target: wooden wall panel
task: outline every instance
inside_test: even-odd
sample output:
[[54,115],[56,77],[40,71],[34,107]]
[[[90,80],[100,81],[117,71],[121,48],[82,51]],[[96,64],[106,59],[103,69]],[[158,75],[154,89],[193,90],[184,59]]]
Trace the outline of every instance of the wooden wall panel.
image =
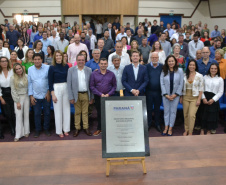
[[138,15],[138,0],[62,0],[62,2],[63,12],[62,10],[63,15],[77,15],[81,14],[86,15],[117,15],[121,14],[126,15]]

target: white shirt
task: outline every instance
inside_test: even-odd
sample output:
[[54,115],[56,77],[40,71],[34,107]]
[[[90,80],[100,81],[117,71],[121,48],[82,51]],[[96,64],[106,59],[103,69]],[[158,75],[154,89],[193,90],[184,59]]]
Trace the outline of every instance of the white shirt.
[[131,35],[129,38],[127,35],[127,41],[129,46],[131,43],[130,44],[131,39]]
[[116,38],[116,41],[120,41],[122,37],[127,37],[127,34],[125,33],[121,34],[123,33],[119,33]]
[[136,68],[134,64],[132,64],[135,78],[136,81],[137,79],[139,67],[139,63]]
[[78,85],[79,83],[78,91],[81,92],[87,91],[86,81],[85,78],[85,74],[84,69],[80,70],[79,70],[77,66],[78,71],[77,69],[78,73]]
[[[170,38],[170,42],[172,39],[176,39],[177,43],[179,40],[179,33],[174,33]],[[184,34],[184,40],[186,38]]]
[[92,34],[91,37],[89,34],[90,40],[90,50],[96,49],[95,48],[95,44],[97,41],[96,36]]
[[[217,76],[217,75],[214,77],[213,78],[208,75],[205,75],[204,78],[204,92],[207,91],[207,92],[211,92],[215,94],[216,95],[212,98],[215,102],[219,100],[223,94],[224,90],[224,82],[222,78]],[[202,97],[202,99],[206,98],[203,92]]]
[[8,49],[9,48],[2,47],[1,51],[0,54],[1,52],[0,57],[4,56],[8,58],[9,60],[10,58],[10,53]]
[[13,69],[12,69],[8,71],[8,74],[6,79],[4,74],[3,70],[1,74],[0,72],[0,96],[2,96],[2,92],[1,87],[6,88],[6,87],[10,87],[10,79],[12,75],[13,77]]
[[[121,61],[120,64],[124,66],[131,64],[129,55],[127,53],[123,52],[122,51],[122,55],[119,57],[121,57]],[[116,55],[116,52],[115,52],[111,54],[110,54],[108,58],[108,66],[113,65],[112,60],[113,55]]]
[[193,59],[197,58],[196,57],[196,51],[198,50],[202,50],[204,46],[203,42],[199,40],[198,41],[196,44],[193,39],[192,41],[190,41],[188,45],[189,49],[189,56]]
[[52,47],[53,45],[55,49],[56,47],[56,42],[60,40],[60,37],[56,36],[54,39],[52,35],[51,37],[47,38],[51,41],[52,45]]
[[102,34],[102,30],[103,28],[102,24],[96,24],[96,34]]

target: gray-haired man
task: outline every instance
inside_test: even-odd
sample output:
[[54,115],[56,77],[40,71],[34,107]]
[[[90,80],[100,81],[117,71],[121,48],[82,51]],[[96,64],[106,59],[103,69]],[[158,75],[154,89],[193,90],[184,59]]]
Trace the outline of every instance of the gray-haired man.
[[121,58],[120,56],[116,54],[117,55],[113,55],[112,57],[112,61],[113,65],[109,66],[108,69],[108,70],[112,71],[115,75],[117,83],[117,86],[114,96],[120,96],[120,90],[124,89],[124,85],[123,87],[121,80],[122,78],[122,74],[125,66],[124,66],[120,64],[121,62]]

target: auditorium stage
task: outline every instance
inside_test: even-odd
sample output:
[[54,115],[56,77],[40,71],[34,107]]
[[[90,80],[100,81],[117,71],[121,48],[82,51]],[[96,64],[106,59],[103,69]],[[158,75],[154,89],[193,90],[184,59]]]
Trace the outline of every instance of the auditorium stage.
[[216,185],[222,185],[226,184],[226,135],[220,134],[216,135],[200,136],[153,137],[149,138],[150,142],[150,150],[151,156],[146,158],[147,174],[143,176],[141,164],[137,164],[128,166],[111,166],[110,177],[105,177],[106,167],[106,159],[102,159],[101,144],[101,139],[85,140],[43,141],[33,142],[8,142],[0,143],[0,185],[71,185],[76,184],[99,185],[105,184],[108,185],[116,184],[123,185],[130,184],[139,185],[143,184],[162,185]]

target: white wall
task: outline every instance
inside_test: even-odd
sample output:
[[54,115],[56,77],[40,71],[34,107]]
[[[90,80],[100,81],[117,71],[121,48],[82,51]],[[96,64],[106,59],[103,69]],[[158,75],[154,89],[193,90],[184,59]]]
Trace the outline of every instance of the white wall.
[[[160,17],[146,17],[141,15],[153,15],[157,16],[160,14],[168,14],[172,12],[169,11],[175,11],[173,12],[171,13],[177,14],[184,14],[184,16],[191,16],[191,15],[195,8],[198,2],[198,0],[196,1],[192,0],[184,1],[186,0],[175,1],[177,0],[171,1],[167,1],[161,0],[157,1],[153,0],[149,1],[141,0],[139,2],[139,16],[143,16],[142,17],[138,17],[138,22],[143,22],[145,18],[152,22],[155,18],[159,24],[160,20]],[[224,29],[226,29],[226,18],[210,18],[209,8],[208,3],[207,1],[202,1],[192,17],[193,18],[182,18],[182,25],[184,24],[188,24],[189,21],[192,21],[194,25],[195,24],[199,22],[197,21],[202,21],[203,24],[206,23],[208,24],[208,28],[212,31],[214,29],[214,25],[219,25],[219,30]],[[225,10],[226,7],[224,5],[225,3],[223,5]],[[223,1],[225,2],[225,0],[220,0],[218,1]],[[213,0],[211,0],[215,2],[217,1]],[[151,10],[156,9],[153,11]],[[162,7],[160,8],[157,7]]]
[[[41,16],[47,16],[49,17],[40,17],[39,20],[41,22],[45,22],[48,20],[52,20],[50,21],[54,20],[52,19],[61,20],[61,0],[15,0],[5,0],[0,6],[1,9],[5,16],[11,16],[16,13],[22,13],[26,12],[23,10],[27,10],[27,13],[39,13],[40,15]],[[3,23],[4,21],[4,17],[3,17],[0,12],[0,22]],[[12,22],[12,18],[6,18],[8,19],[11,24]]]
[[226,10],[225,12],[226,6],[226,1],[224,0],[209,0],[211,13],[212,16],[226,16]]

